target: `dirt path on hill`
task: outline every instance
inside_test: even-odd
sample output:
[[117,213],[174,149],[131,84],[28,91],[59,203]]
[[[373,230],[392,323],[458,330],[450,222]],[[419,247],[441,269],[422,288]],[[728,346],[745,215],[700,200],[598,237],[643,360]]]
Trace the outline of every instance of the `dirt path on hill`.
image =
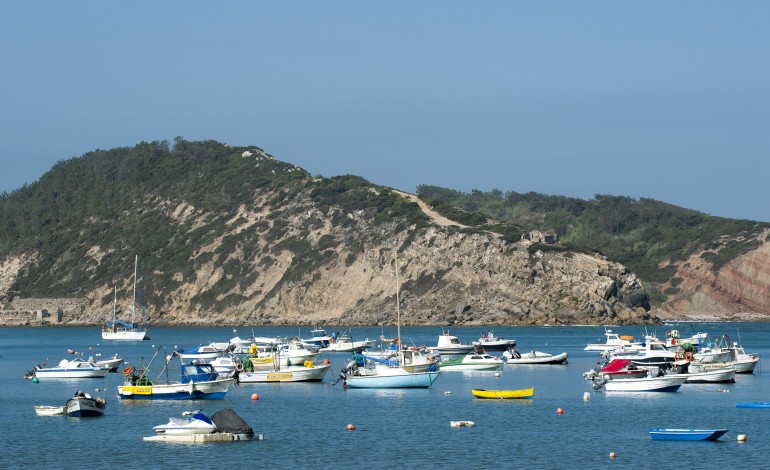
[[457,226],[463,228],[467,228],[467,226],[449,219],[443,216],[429,207],[425,202],[420,199],[415,195],[393,189],[393,191],[413,202],[417,203],[420,208],[431,220],[435,224],[441,226]]

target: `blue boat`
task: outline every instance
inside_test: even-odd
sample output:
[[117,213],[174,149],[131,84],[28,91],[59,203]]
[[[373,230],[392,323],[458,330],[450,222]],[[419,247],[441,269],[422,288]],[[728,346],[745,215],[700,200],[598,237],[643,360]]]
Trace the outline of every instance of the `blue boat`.
[[224,399],[229,386],[234,382],[235,378],[218,378],[218,374],[211,364],[181,364],[181,382],[173,382],[162,384],[153,384],[146,375],[147,371],[137,376],[133,374],[133,367],[123,371],[126,378],[124,385],[118,387],[120,399],[159,400],[212,399]]
[[727,429],[683,429],[661,428],[655,428],[648,431],[653,440],[679,440],[683,441],[716,440],[727,432]]
[[755,402],[753,403],[747,403],[737,404],[736,407],[741,408],[770,408],[770,402]]

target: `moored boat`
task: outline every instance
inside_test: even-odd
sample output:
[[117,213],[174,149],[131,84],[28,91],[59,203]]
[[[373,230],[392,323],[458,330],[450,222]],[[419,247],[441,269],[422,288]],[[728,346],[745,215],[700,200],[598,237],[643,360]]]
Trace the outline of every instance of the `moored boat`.
[[206,416],[200,410],[193,412],[187,412],[182,414],[186,416],[186,418],[170,417],[169,422],[163,425],[158,425],[153,428],[156,434],[173,435],[211,434],[217,430],[216,425]]
[[89,362],[90,362],[100,367],[105,368],[110,372],[116,372],[121,367],[125,360],[116,353],[113,357],[96,361],[91,361],[89,358]]
[[473,351],[461,357],[456,357],[445,360],[438,363],[439,370],[444,371],[472,371],[495,370],[501,370],[505,363],[502,358],[488,354],[483,351]]
[[102,397],[92,398],[89,394],[78,391],[73,398],[67,401],[65,406],[67,415],[71,417],[96,417],[105,415],[106,403]]
[[437,346],[428,348],[433,354],[445,356],[454,356],[466,354],[474,350],[474,344],[462,344],[457,337],[451,334],[447,331],[442,334],[438,339]]
[[196,399],[224,399],[227,391],[234,382],[236,378],[219,378],[218,372],[209,364],[181,364],[181,381],[161,383],[153,383],[147,375],[148,369],[136,374],[133,367],[124,368],[125,384],[118,387],[118,391],[120,399],[147,400],[173,400]]
[[656,428],[648,430],[651,438],[655,440],[676,440],[687,441],[716,440],[727,432],[727,429],[686,429],[664,428]]
[[736,404],[736,407],[743,408],[770,408],[770,402],[754,402],[752,403],[744,403]]
[[586,351],[609,351],[620,348],[630,350],[637,349],[642,347],[642,343],[634,340],[633,336],[621,336],[609,329],[605,331],[606,340],[605,343],[590,343],[583,349]]
[[503,359],[506,364],[532,364],[555,365],[566,364],[568,359],[568,353],[564,352],[555,355],[535,350],[522,354],[515,348],[508,350],[503,353]]
[[34,406],[35,412],[37,416],[49,416],[66,415],[66,406],[57,406],[39,405]]
[[532,398],[534,394],[534,388],[527,388],[529,389],[507,390],[496,390],[472,389],[472,393],[476,398],[499,399],[521,399]]
[[611,392],[675,392],[686,382],[686,377],[678,376],[663,376],[659,377],[653,377],[614,379],[608,380],[604,378],[598,382],[594,379],[594,388],[599,391],[603,386],[606,391]]
[[481,336],[478,341],[474,342],[474,345],[482,347],[487,351],[505,351],[513,348],[516,344],[516,340],[503,338],[495,336],[494,331],[490,331],[486,334]]
[[56,367],[43,368],[37,365],[33,371],[33,375],[40,379],[56,378],[56,379],[87,378],[105,378],[108,370],[95,364],[85,361],[79,357],[72,359],[63,359]]
[[241,383],[266,383],[289,382],[321,382],[331,367],[331,363],[324,363],[318,364],[308,361],[303,365],[295,365],[283,367],[274,367],[273,362],[265,363],[258,363],[255,366],[253,360],[251,370],[244,370],[238,374],[238,381]]
[[[138,254],[135,258],[135,265],[133,293],[133,297],[130,322],[125,322],[117,319],[116,286],[114,289],[114,298],[112,316],[112,321],[105,321],[101,331],[102,339],[107,340],[130,341],[139,341],[149,339],[147,336],[146,318],[144,312],[144,305],[142,301],[142,311],[143,325],[138,325],[135,323],[137,287],[139,284],[139,273]],[[140,298],[141,296],[141,286],[140,288]]]

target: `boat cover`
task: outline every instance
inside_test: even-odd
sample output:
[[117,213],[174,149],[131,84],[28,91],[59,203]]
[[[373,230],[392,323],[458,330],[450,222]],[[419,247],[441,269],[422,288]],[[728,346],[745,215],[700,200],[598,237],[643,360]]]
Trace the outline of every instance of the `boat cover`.
[[628,366],[631,361],[626,359],[616,359],[612,361],[599,371],[602,373],[607,372],[617,372]]
[[222,433],[242,434],[253,435],[254,433],[252,428],[238,415],[231,409],[222,409],[213,414],[210,418],[212,422],[216,425],[217,432]]

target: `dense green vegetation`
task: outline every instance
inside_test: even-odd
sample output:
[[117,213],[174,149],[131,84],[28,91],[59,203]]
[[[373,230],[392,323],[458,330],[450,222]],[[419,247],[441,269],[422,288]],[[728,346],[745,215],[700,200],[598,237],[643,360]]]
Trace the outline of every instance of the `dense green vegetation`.
[[525,194],[495,190],[488,192],[474,191],[466,193],[440,187],[423,185],[418,187],[418,195],[425,200],[433,201],[438,210],[448,206],[454,209],[476,213],[510,224],[555,234],[561,243],[572,248],[596,251],[624,264],[646,281],[661,283],[669,281],[675,269],[664,261],[684,260],[694,253],[708,249],[704,256],[716,270],[734,258],[756,247],[761,241],[756,236],[770,224],[745,220],[736,220],[714,217],[650,199],[633,199],[628,197],[597,195],[591,200],[530,193]]
[[[79,296],[102,284],[124,286],[131,280],[134,254],[139,254],[148,302],[163,305],[162,295],[193,279],[202,265],[214,261],[223,274],[214,286],[194,299],[204,307],[233,305],[243,300],[237,296],[217,297],[249,283],[258,275],[246,261],[256,260],[263,267],[274,263],[273,251],[286,248],[294,253],[295,264],[288,270],[286,281],[299,280],[336,256],[334,249],[341,241],[329,236],[321,237],[317,245],[309,242],[308,234],[330,220],[335,226],[349,227],[362,222],[369,225],[388,224],[395,228],[425,224],[427,219],[416,205],[359,177],[314,178],[298,167],[274,159],[256,147],[233,147],[212,141],[191,142],[178,137],[174,142],[143,142],[133,147],[94,151],[57,164],[36,182],[0,196],[0,257],[34,252],[37,258],[22,271],[13,289],[25,296]],[[264,218],[254,223],[248,231],[229,233],[231,225],[245,222],[239,215],[240,207],[253,207],[258,200],[269,207]],[[314,213],[298,229],[289,226],[288,221],[299,210]],[[350,248],[360,250],[368,235],[363,231],[358,239],[346,240]],[[202,247],[219,243],[214,253],[199,253]],[[346,254],[345,262],[352,263],[356,254]],[[281,245],[268,246],[282,239]],[[91,254],[98,250],[98,260]]]

